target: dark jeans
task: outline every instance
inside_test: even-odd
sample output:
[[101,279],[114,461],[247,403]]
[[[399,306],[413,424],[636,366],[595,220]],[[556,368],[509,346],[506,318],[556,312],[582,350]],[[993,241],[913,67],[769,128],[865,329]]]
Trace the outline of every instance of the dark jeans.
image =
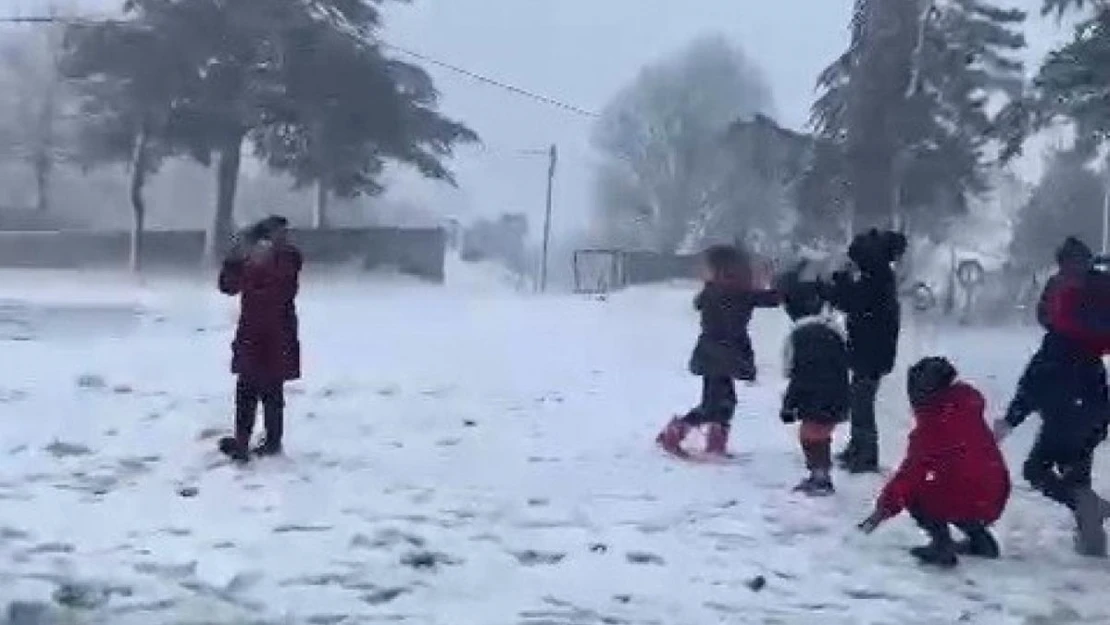
[[926,515],[919,510],[911,507],[908,512],[917,524],[929,537],[934,543],[943,544],[952,544],[953,540],[951,535],[950,526],[954,526],[968,537],[984,532],[988,528],[986,524],[976,521],[945,521],[934,519]]
[[236,406],[235,435],[238,442],[244,445],[249,443],[255,423],[259,402],[263,406],[266,443],[270,445],[280,445],[283,434],[283,420],[284,404],[283,383],[258,383],[239,376],[237,381],[235,402]]
[[878,437],[875,410],[876,397],[880,382],[880,378],[860,376],[853,372],[850,389],[850,445],[860,452],[877,454]]
[[684,416],[682,420],[686,423],[695,427],[709,423],[728,425],[732,419],[737,403],[737,397],[733,379],[729,377],[712,376],[702,378],[702,396],[700,404]]
[[1054,445],[1044,439],[1043,430],[1031,449],[1028,457],[1023,466],[1023,477],[1034,487],[1047,497],[1075,511],[1077,492],[1091,487],[1093,454],[1097,445],[1088,445],[1076,448]]

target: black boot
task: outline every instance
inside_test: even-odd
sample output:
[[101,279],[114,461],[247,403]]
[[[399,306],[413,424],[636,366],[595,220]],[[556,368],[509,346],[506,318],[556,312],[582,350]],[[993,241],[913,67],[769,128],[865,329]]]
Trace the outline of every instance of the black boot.
[[857,445],[854,452],[842,466],[847,471],[852,474],[875,473],[879,473],[878,450],[877,442]]
[[948,522],[936,520],[915,509],[911,509],[910,514],[918,525],[928,536],[931,542],[927,545],[911,548],[910,553],[922,564],[944,568],[952,568],[958,564],[958,560],[956,546],[952,539]]
[[259,400],[259,396],[256,387],[241,377],[237,380],[235,402],[235,433],[230,442],[226,444],[221,440],[221,451],[230,457],[234,461],[243,463],[249,460],[249,447],[254,427]]
[[234,462],[244,464],[249,461],[249,454],[246,446],[242,444],[234,437],[230,436],[222,437],[218,442],[218,448],[220,452],[227,456]]
[[255,449],[255,453],[260,456],[270,456],[282,454],[282,443],[284,427],[284,399],[282,387],[280,385],[273,388],[268,388],[262,395],[262,400],[264,415],[265,436],[261,444]]
[[932,542],[928,545],[910,548],[910,552],[921,564],[939,567],[940,568],[952,568],[958,565],[958,559],[956,550],[954,544],[949,541],[948,543]]
[[1076,551],[1081,555],[1089,557],[1104,558],[1108,557],[1108,539],[1103,523],[1104,521],[1101,498],[1089,488],[1081,488],[1076,492],[1074,513],[1076,521],[1075,540]]
[[967,536],[966,540],[956,542],[956,550],[958,554],[973,557],[987,559],[996,559],[1000,557],[1000,548],[997,541],[984,523],[960,523],[956,526]]

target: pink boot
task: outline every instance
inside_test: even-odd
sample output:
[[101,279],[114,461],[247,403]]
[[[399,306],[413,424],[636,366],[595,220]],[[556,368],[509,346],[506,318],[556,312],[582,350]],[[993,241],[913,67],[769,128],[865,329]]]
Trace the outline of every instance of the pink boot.
[[681,447],[682,442],[686,437],[690,430],[690,426],[679,418],[675,416],[659,434],[656,439],[656,443],[664,450],[669,453],[680,456],[685,456],[688,454]]
[[706,441],[706,454],[721,457],[729,457],[728,450],[729,426],[717,423],[712,423],[707,426]]

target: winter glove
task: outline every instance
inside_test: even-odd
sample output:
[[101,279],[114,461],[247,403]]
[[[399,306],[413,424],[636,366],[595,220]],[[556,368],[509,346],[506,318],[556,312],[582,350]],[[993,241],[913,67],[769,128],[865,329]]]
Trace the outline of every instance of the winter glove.
[[992,425],[992,430],[995,440],[1000,443],[1007,438],[1014,428],[1010,424],[1010,423],[1003,418],[999,418],[994,421]]
[[780,410],[780,418],[784,424],[792,424],[798,421],[798,409],[785,407]]
[[857,529],[858,529],[865,534],[870,534],[876,530],[884,521],[885,519],[880,511],[876,510],[869,516],[857,525]]

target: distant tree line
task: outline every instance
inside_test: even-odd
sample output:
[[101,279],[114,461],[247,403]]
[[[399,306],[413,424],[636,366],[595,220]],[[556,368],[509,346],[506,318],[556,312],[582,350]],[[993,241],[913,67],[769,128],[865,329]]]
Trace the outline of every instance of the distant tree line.
[[[1020,55],[1026,46],[1023,28],[1027,15],[993,0],[856,0],[851,17],[849,47],[818,76],[810,126],[804,133],[776,126],[770,91],[757,68],[730,42],[720,36],[706,38],[644,70],[606,109],[595,130],[595,145],[603,157],[596,176],[596,228],[612,244],[667,252],[688,251],[718,240],[749,240],[755,232],[770,240],[804,244],[842,245],[851,233],[870,226],[891,227],[940,240],[947,239],[972,210],[991,210],[992,196],[1024,204],[1013,218],[1015,258],[1039,257],[1064,230],[1092,232],[1090,218],[1099,218],[1102,186],[1088,164],[1110,133],[1110,99],[1090,97],[1092,87],[1106,90],[1110,78],[1110,7],[1082,0],[1045,0],[1044,11],[1075,15],[1081,21],[1073,40],[1048,56],[1032,84],[1025,81]],[[1073,124],[1079,137],[1076,147],[1051,152],[1041,184],[1026,202],[994,187],[999,180],[1014,186],[1004,168],[1030,135],[1059,121]]]
[[49,212],[51,166],[62,161],[88,170],[123,163],[129,172],[134,238],[132,264],[138,268],[147,211],[145,194],[150,181],[170,159],[188,159],[212,169],[216,188],[215,202],[209,219],[207,257],[219,254],[232,235],[243,154],[249,152],[269,170],[287,176],[293,188],[314,189],[314,225],[328,226],[331,199],[380,194],[387,163],[409,165],[428,177],[454,183],[446,162],[457,145],[478,140],[472,129],[437,112],[438,94],[429,75],[422,68],[388,56],[376,39],[380,18],[379,0],[261,0],[243,3],[213,0],[125,0],[122,20],[98,21],[58,18],[56,24],[42,25],[32,47],[26,40],[0,51],[3,70],[26,78],[7,97],[17,100],[0,111],[0,144],[27,163],[37,180],[37,208]]

